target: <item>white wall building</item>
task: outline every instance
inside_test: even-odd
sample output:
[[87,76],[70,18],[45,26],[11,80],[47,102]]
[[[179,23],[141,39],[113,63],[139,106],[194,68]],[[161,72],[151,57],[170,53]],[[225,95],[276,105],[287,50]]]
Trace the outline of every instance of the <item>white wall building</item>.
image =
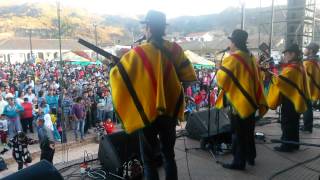
[[[0,62],[21,63],[28,61],[30,58],[31,51],[30,44],[30,40],[27,38],[12,38],[0,40]],[[31,41],[32,51],[33,57],[42,59],[48,61],[50,61],[58,57],[59,57],[59,39],[32,39]],[[65,52],[73,50],[78,51],[83,51],[90,55],[91,57],[95,57],[95,53],[87,48],[78,43],[77,40],[67,39],[63,39],[61,45],[62,43],[62,52]]]

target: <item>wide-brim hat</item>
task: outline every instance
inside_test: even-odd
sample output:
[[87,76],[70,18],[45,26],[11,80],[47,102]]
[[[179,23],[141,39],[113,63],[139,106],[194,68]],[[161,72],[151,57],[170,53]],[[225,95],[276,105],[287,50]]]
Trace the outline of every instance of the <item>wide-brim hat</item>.
[[228,37],[228,39],[229,39],[234,43],[239,45],[240,44],[246,44],[247,42],[248,37],[248,33],[245,31],[240,29],[236,29],[232,32],[231,36]]
[[316,43],[312,42],[307,46],[305,47],[308,49],[313,50],[314,53],[315,51],[315,53],[319,51],[319,45]]
[[168,25],[166,22],[166,15],[163,13],[159,11],[152,10],[148,11],[148,12],[145,17],[145,20],[139,22],[142,24],[147,24],[153,26],[162,27]]
[[291,44],[293,45],[289,45],[282,53],[290,52],[294,52],[298,54],[296,55],[299,55],[303,52],[299,49],[301,48],[297,45],[299,44]]

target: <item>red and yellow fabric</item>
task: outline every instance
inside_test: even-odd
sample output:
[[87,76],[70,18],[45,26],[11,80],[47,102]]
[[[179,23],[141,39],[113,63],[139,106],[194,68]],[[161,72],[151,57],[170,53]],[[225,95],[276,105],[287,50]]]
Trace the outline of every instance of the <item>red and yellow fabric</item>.
[[307,109],[307,100],[309,96],[306,86],[306,76],[302,64],[296,63],[290,64],[282,65],[282,70],[280,76],[273,76],[267,100],[268,104],[271,109],[276,109],[281,103],[281,95],[282,95],[289,99],[294,105],[296,112],[301,113],[305,112]]
[[303,63],[306,74],[307,84],[307,89],[309,93],[311,101],[316,101],[320,99],[320,68],[316,60],[305,60]]
[[[183,93],[183,88],[180,82],[191,82],[196,81],[196,76],[191,63],[185,56],[181,47],[175,43],[171,43],[165,40],[164,45],[165,49],[170,52],[170,58],[150,43],[146,43],[131,50],[122,57],[118,65],[113,68],[110,73],[110,83],[112,90],[112,98],[115,110],[123,125],[127,133],[131,133],[144,127],[149,123],[151,123],[160,115],[165,115],[171,117],[175,116],[179,119],[183,119],[184,108]],[[136,94],[136,98],[133,97],[121,72],[121,68],[126,72],[134,90]],[[141,105],[137,105],[136,101],[139,101]],[[180,102],[178,107],[179,100]]]
[[217,99],[216,104],[216,108],[222,108],[225,102],[223,102],[223,96],[226,96],[227,100],[229,101],[240,117],[244,119],[248,117],[254,113],[258,110],[261,117],[268,111],[266,100],[263,92],[263,88],[262,84],[261,77],[258,72],[256,61],[254,57],[247,53],[240,51],[236,51],[235,53],[231,54],[223,60],[220,68],[217,73],[217,82],[218,86],[222,89]]

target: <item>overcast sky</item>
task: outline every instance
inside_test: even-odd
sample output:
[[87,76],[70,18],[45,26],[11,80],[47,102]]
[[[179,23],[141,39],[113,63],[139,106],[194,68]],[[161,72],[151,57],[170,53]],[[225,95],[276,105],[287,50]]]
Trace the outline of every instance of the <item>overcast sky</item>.
[[[60,0],[62,8],[71,6],[72,7],[77,7],[85,9],[90,12],[94,12],[100,14],[114,14],[126,16],[131,16],[139,14],[145,14],[149,9],[153,9],[163,11],[170,18],[184,15],[188,15],[193,16],[207,14],[218,13],[229,7],[240,7],[241,2],[245,2],[246,7],[251,8],[260,6],[260,1],[261,1],[263,7],[271,5],[271,0],[64,0]],[[56,3],[58,0],[0,0],[0,5],[16,3],[39,2]],[[275,0],[275,4],[286,4],[287,0]]]

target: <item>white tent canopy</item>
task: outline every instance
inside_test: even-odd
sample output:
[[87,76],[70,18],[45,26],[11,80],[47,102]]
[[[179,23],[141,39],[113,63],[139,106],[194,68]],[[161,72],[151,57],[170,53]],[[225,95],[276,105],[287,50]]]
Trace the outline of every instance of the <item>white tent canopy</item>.
[[189,50],[187,50],[184,52],[185,54],[192,64],[200,65],[205,66],[215,66],[215,63],[206,59],[203,57],[202,57],[195,53]]

